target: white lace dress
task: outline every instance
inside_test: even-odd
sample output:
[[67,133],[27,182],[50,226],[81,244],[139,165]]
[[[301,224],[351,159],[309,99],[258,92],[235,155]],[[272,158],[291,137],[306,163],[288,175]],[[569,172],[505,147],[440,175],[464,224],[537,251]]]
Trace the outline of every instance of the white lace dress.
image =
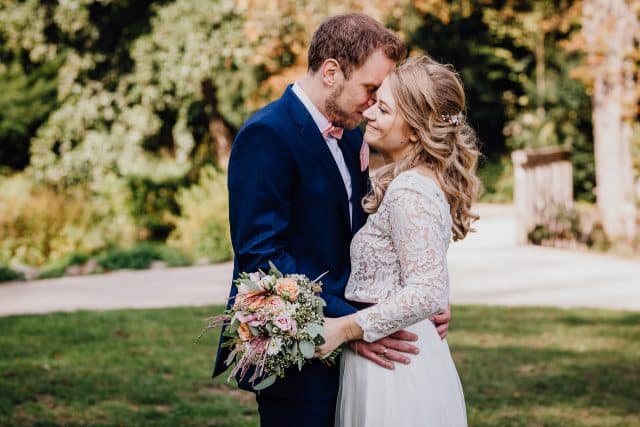
[[384,369],[347,349],[341,359],[341,380],[335,424],[340,427],[412,426],[458,427],[467,425],[465,403],[461,384],[446,341],[441,340],[429,317],[445,309],[449,300],[449,278],[446,255],[451,237],[451,220],[448,204],[443,193],[434,181],[413,169],[401,174],[392,181],[377,212],[371,215],[361,230],[355,235],[351,245],[351,274],[345,293],[346,299],[376,304],[357,313],[357,323],[364,329],[364,341],[372,342],[403,328],[418,334],[419,355],[411,355],[411,365],[396,364],[395,370]]

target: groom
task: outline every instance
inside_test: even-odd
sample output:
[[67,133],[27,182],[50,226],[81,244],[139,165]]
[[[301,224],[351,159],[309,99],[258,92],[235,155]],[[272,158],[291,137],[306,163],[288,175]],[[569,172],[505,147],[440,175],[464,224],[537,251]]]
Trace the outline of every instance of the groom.
[[[326,317],[337,317],[354,313],[359,308],[344,299],[344,289],[350,274],[350,241],[366,220],[360,202],[368,187],[367,157],[358,125],[363,119],[362,112],[372,105],[376,91],[388,73],[405,54],[405,47],[397,37],[374,19],[362,14],[349,14],[329,18],[317,29],[310,44],[308,72],[304,79],[288,87],[280,99],[260,110],[247,121],[235,139],[229,164],[228,175],[231,236],[235,255],[234,280],[241,272],[266,271],[270,260],[284,273],[304,274],[313,279],[328,271],[322,280]],[[326,427],[333,426],[339,378],[339,366],[327,366],[316,358],[299,371],[295,367],[268,389],[256,392],[262,426],[311,426]],[[414,353],[418,350],[407,342],[418,338],[407,332],[400,332],[374,343],[358,342],[357,353],[391,370],[394,362],[409,363],[406,353]],[[229,349],[219,347],[213,376],[223,373]],[[436,320],[442,335],[446,335],[449,313]],[[250,384],[240,381],[240,387],[251,391]],[[236,295],[236,287],[232,286],[231,297]]]

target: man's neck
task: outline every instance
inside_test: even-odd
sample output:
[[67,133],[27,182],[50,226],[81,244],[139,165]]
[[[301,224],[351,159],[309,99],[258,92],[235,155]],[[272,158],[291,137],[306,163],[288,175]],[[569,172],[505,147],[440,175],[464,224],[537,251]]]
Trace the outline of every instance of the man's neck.
[[302,80],[298,81],[298,84],[305,94],[317,109],[321,113],[327,118],[325,107],[326,96],[325,95],[326,89],[321,82],[314,78],[314,76],[307,74]]

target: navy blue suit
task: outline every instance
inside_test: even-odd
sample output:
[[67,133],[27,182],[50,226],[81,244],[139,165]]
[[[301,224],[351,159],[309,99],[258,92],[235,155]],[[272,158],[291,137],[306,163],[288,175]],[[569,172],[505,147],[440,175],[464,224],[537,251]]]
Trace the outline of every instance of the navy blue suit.
[[[284,273],[304,274],[313,279],[327,271],[323,279],[323,297],[327,303],[325,314],[329,317],[337,317],[354,313],[357,309],[344,299],[344,289],[350,273],[349,247],[353,235],[364,223],[366,218],[360,204],[368,185],[368,172],[360,170],[359,152],[363,140],[359,129],[346,130],[339,144],[351,176],[353,220],[350,226],[348,200],[343,181],[327,144],[309,113],[289,86],[281,98],[255,113],[240,130],[234,142],[229,163],[228,176],[231,237],[235,255],[233,279],[237,278],[240,272],[266,271],[270,260]],[[257,393],[262,426],[332,426],[339,380],[339,366],[327,366],[315,359],[300,371],[293,367],[273,385]],[[219,347],[213,376],[223,373],[228,349]],[[251,385],[243,380],[240,387],[251,391]],[[230,296],[235,296],[236,288],[232,285]]]

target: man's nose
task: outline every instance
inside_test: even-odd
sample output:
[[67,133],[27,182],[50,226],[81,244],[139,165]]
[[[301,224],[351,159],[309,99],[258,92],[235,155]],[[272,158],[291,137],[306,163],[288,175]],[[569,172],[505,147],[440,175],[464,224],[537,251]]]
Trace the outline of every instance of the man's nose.
[[376,97],[370,97],[367,103],[367,107],[369,108],[374,105],[376,101],[375,98]]

